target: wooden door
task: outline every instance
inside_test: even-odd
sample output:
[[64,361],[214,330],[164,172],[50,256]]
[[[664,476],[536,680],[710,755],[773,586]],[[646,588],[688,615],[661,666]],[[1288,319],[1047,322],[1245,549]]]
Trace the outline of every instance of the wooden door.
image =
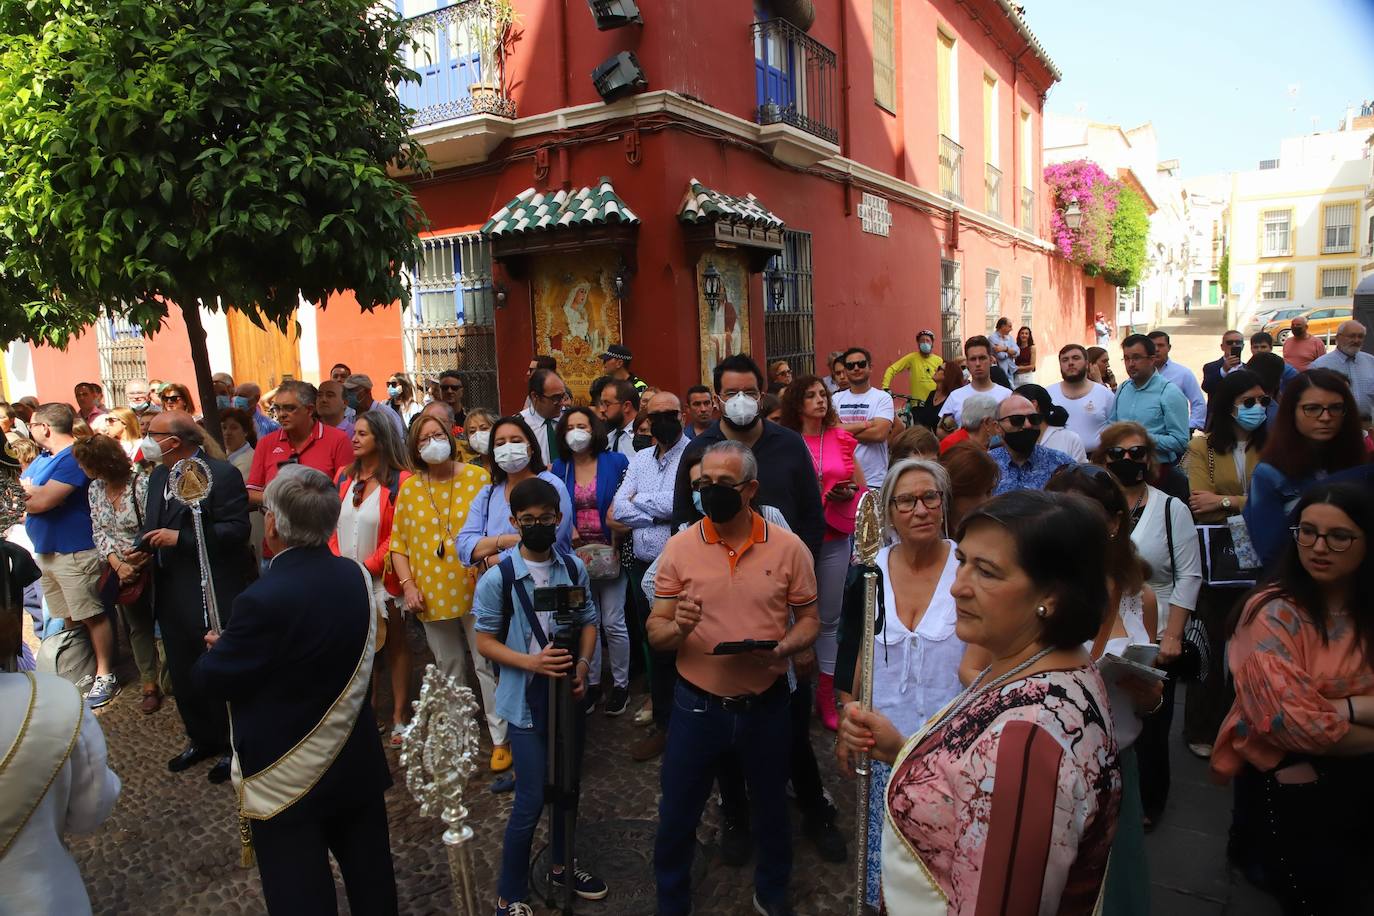
[[233,368],[232,374],[236,382],[253,381],[266,393],[288,378],[300,378],[299,342],[293,314],[289,332],[285,333],[270,325],[264,330],[255,326],[247,316],[237,311],[228,311],[227,318]]

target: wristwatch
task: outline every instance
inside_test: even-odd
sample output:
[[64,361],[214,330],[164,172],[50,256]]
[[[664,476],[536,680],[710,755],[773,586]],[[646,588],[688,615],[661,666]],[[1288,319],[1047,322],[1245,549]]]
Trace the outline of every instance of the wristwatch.
[[1229,496],[1223,496],[1221,499],[1221,506],[1225,509],[1231,509],[1233,506],[1233,502]]

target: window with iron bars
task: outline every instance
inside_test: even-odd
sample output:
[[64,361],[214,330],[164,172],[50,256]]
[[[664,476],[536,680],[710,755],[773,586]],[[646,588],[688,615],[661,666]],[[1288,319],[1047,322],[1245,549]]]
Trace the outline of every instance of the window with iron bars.
[[991,334],[994,330],[1001,311],[1001,298],[1000,275],[999,271],[991,269],[985,269],[985,295],[986,333]]
[[786,229],[783,234],[783,250],[770,260],[765,272],[764,295],[766,300],[764,322],[766,363],[786,359],[796,377],[815,373],[813,279],[811,233]]
[[1033,313],[1034,285],[1033,277],[1022,275],[1021,280],[1021,319],[1023,325],[1032,326]]
[[464,381],[464,405],[499,408],[494,327],[494,298],[490,243],[478,233],[422,238],[419,261],[411,270],[411,300],[403,319],[406,367],[420,392],[444,370],[456,369]]
[[96,325],[98,357],[101,377],[100,381],[105,393],[106,407],[127,406],[126,385],[131,379],[147,379],[147,362],[143,335],[139,329],[123,318],[101,318]]
[[941,259],[941,297],[942,357],[947,361],[959,358],[962,354],[963,337],[962,332],[962,307],[960,277],[960,262]]

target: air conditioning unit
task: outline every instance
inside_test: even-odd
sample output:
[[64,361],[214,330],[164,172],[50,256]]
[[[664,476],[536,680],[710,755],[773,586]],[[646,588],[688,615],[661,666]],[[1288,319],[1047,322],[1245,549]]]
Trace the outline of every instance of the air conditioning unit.
[[643,21],[636,3],[632,0],[588,0],[589,6],[594,17],[597,29],[605,31],[631,24],[642,24]]
[[626,95],[644,90],[648,87],[647,79],[635,55],[629,51],[623,51],[613,57],[606,60],[593,71],[592,76],[596,90],[605,102],[612,102]]

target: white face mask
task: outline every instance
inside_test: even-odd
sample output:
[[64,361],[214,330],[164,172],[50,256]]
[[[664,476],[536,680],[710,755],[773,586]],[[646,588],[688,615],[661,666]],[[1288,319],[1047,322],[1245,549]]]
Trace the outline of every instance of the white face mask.
[[163,451],[158,441],[150,436],[145,436],[139,443],[139,448],[141,452],[143,460],[155,463],[161,462],[163,455]]
[[742,392],[740,392],[728,399],[725,403],[723,412],[726,418],[738,426],[743,427],[750,426],[758,416],[758,401]]
[[420,457],[426,464],[435,465],[448,460],[452,454],[451,446],[447,440],[440,439],[424,442],[419,451]]
[[491,433],[489,429],[477,431],[468,436],[468,444],[478,453],[484,455],[488,454],[490,450],[490,439]]
[[522,442],[513,442],[497,445],[494,450],[494,458],[497,465],[507,473],[516,473],[526,468],[530,461],[530,454],[528,445]]
[[588,449],[592,440],[592,435],[589,430],[578,428],[568,430],[565,436],[565,440],[569,448],[576,453],[582,453]]

